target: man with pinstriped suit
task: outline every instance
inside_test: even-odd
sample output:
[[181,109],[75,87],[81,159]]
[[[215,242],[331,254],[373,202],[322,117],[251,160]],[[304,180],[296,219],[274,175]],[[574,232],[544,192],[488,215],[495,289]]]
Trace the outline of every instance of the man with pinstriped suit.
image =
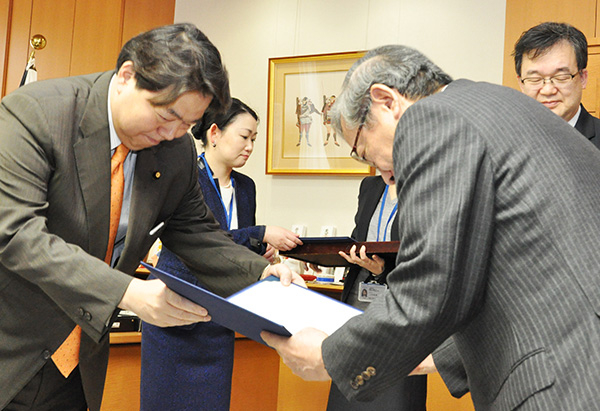
[[[567,23],[545,22],[526,30],[517,41],[513,52],[515,67],[521,91],[544,105],[566,121],[600,149],[600,119],[592,116],[581,103],[583,91],[587,85],[588,77],[587,65],[588,57],[587,39],[581,31]],[[437,369],[453,396],[460,397],[468,391],[468,382],[452,339],[442,344],[433,354],[434,364],[430,362],[423,363],[424,367],[429,366],[432,371]]]
[[544,106],[517,91],[500,86],[451,78],[418,51],[402,46],[384,46],[370,51],[350,69],[334,108],[333,123],[352,147],[352,157],[374,164],[385,177],[395,179],[398,190],[398,230],[401,243],[395,269],[387,276],[389,292],[330,336],[316,329],[305,329],[288,339],[265,333],[266,341],[275,348],[294,372],[306,379],[321,380],[331,378],[348,400],[367,401],[411,372],[426,356],[452,335],[464,368],[475,407],[479,410],[595,410],[600,399],[597,377],[600,366],[600,255],[596,252],[600,237],[600,153],[588,140]]

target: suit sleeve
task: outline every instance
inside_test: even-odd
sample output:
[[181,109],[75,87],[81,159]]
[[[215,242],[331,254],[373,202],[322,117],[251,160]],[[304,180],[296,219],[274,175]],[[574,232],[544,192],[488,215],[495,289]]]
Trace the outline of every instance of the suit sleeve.
[[239,183],[236,189],[236,200],[238,207],[238,215],[239,229],[229,231],[236,243],[242,245],[255,252],[262,255],[266,250],[266,245],[263,240],[265,234],[266,226],[262,225],[256,225],[256,189],[254,181],[246,176],[239,175],[238,179]]
[[235,243],[242,245],[251,250],[257,253],[262,255],[266,251],[266,247],[262,240],[264,237],[266,226],[254,226],[228,231],[232,236]]
[[486,266],[493,232],[494,193],[493,168],[477,129],[450,107],[426,99],[411,106],[404,114],[397,128],[394,143],[395,174],[397,182],[401,187],[398,197],[398,228],[401,245],[394,270],[387,277],[389,289],[384,298],[371,304],[363,314],[354,318],[324,341],[322,351],[325,366],[334,381],[348,399],[369,400],[404,377],[445,340],[476,314],[481,305],[487,278]]
[[212,291],[222,296],[227,296],[257,281],[267,265],[268,261],[245,247],[233,242],[231,236],[221,228],[204,200],[198,180],[195,151],[190,147],[189,151],[190,159],[188,172],[180,178],[187,178],[187,188],[178,206],[166,225],[165,231],[161,235],[161,240],[190,270],[198,279],[201,284]]
[[452,337],[450,337],[439,347],[433,353],[434,362],[439,373],[448,389],[453,396],[459,398],[466,394],[469,390],[467,375],[459,353]]

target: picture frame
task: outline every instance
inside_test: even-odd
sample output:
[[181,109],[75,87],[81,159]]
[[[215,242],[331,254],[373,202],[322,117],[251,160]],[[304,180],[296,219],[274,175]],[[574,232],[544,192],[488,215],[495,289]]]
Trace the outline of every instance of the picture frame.
[[299,175],[347,175],[366,176],[375,174],[374,168],[356,161],[350,157],[351,148],[341,136],[335,134],[328,121],[327,114],[341,88],[345,75],[354,62],[364,55],[365,51],[269,58],[269,73],[267,127],[267,149],[266,174]]

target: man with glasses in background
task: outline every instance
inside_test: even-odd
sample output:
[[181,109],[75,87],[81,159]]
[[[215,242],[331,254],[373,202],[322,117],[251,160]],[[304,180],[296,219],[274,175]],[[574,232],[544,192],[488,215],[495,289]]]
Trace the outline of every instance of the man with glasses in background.
[[577,129],[583,135],[600,148],[600,119],[594,117],[588,113],[581,103],[583,89],[586,88],[588,78],[587,63],[588,58],[587,41],[585,36],[580,30],[566,23],[545,22],[531,28],[522,34],[517,42],[513,53],[516,71],[521,89],[525,94],[537,100]]

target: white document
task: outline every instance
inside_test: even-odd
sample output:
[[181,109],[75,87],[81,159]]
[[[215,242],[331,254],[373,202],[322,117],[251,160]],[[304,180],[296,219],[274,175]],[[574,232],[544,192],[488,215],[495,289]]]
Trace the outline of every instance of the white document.
[[292,335],[304,328],[311,327],[321,330],[330,335],[344,324],[351,318],[362,313],[361,310],[313,291],[294,284],[287,287],[282,285],[278,279],[275,281],[263,280],[227,298],[229,302],[285,327]]

